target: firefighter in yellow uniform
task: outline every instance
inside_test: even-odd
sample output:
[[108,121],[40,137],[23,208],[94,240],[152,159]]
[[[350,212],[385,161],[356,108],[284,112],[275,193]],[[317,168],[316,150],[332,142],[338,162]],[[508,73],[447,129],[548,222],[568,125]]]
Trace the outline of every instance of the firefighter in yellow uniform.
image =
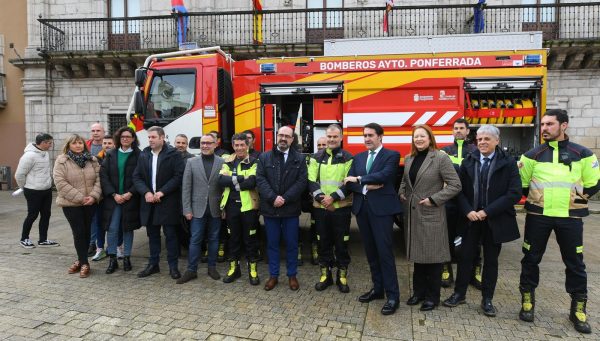
[[242,244],[245,248],[249,280],[252,285],[258,285],[260,281],[257,273],[258,247],[257,233],[258,201],[258,194],[256,188],[256,172],[257,166],[255,157],[249,156],[249,144],[245,134],[235,134],[232,138],[234,153],[226,158],[219,175],[219,185],[224,188],[221,204],[221,208],[225,215],[229,231],[229,240],[228,244],[229,250],[229,269],[222,281],[229,284],[241,276],[240,261]]
[[588,199],[600,190],[600,171],[597,157],[589,149],[569,141],[565,131],[568,125],[568,116],[566,111],[557,109],[547,111],[541,120],[540,126],[542,137],[546,142],[524,154],[520,160],[520,174],[525,195],[527,195],[525,233],[522,251],[524,256],[521,262],[520,289],[522,297],[522,307],[518,317],[523,321],[534,322],[535,290],[539,282],[539,264],[545,251],[550,234],[554,231],[566,269],[566,290],[571,297],[570,319],[576,330],[582,333],[591,333],[591,328],[587,320],[586,310],[587,300],[587,276],[583,259],[583,223],[582,218],[588,215]]
[[350,258],[348,248],[352,200],[351,191],[346,188],[343,182],[349,171],[353,160],[352,155],[341,148],[342,136],[342,128],[334,123],[326,129],[327,148],[315,153],[310,162],[308,172],[309,190],[314,200],[314,207],[313,214],[316,226],[318,249],[318,257],[321,273],[320,279],[315,285],[316,291],[321,291],[333,284],[332,267],[337,267],[336,283],[340,292],[349,293],[349,287],[347,281],[347,275]]

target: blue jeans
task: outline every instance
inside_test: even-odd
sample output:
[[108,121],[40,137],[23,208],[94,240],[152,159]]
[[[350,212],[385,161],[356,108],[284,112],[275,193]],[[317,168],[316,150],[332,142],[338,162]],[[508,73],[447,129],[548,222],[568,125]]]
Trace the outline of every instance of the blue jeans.
[[218,240],[221,223],[220,217],[215,218],[211,216],[209,208],[207,208],[203,217],[199,218],[193,217],[190,224],[190,232],[191,234],[188,255],[188,271],[197,272],[198,263],[201,252],[201,247],[205,233],[205,229],[208,228],[206,235],[207,235],[208,257],[208,266],[216,266],[216,262],[218,249]]
[[111,217],[111,221],[109,227],[107,239],[108,239],[107,253],[110,255],[116,255],[118,242],[121,234],[122,241],[124,244],[124,256],[131,256],[131,253],[133,241],[133,231],[124,231],[121,225],[122,209],[122,205],[116,205]]
[[[165,235],[167,252],[167,259],[169,268],[177,268],[178,264],[179,246],[176,231],[177,228],[181,228],[179,224],[174,225],[163,225],[163,231]],[[161,246],[161,233],[160,235],[161,225],[149,225],[146,227],[149,240],[149,248],[150,250],[149,265],[159,265]]]
[[269,268],[270,276],[275,277],[279,276],[280,260],[279,258],[280,254],[279,247],[282,234],[286,244],[286,264],[288,277],[297,276],[298,258],[297,260],[298,250],[299,216],[294,217],[285,217],[281,218],[271,217],[264,217],[265,226],[267,237],[267,253],[269,264]]
[[105,232],[102,225],[103,206],[101,201],[97,206],[97,208],[92,218],[91,227],[90,245],[95,245],[99,248],[104,248],[105,240]]

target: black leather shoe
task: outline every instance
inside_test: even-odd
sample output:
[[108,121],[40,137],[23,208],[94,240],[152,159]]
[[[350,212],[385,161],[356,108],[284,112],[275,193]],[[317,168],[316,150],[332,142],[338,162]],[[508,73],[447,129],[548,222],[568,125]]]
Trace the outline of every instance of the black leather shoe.
[[161,272],[160,271],[158,264],[148,264],[145,269],[138,273],[137,276],[140,278],[147,277],[153,274]]
[[366,303],[370,302],[377,299],[382,299],[384,298],[384,294],[382,293],[376,293],[374,289],[371,289],[371,290],[358,297],[359,302]]
[[184,273],[184,275],[175,282],[178,284],[183,284],[187,282],[197,278],[197,272],[187,271],[187,269]]
[[132,269],[132,265],[129,256],[125,256],[123,259],[123,270],[126,271],[131,271]]
[[105,272],[107,274],[111,274],[115,272],[118,267],[118,263],[116,255],[110,255],[109,263],[107,268]]
[[492,299],[488,298],[484,298],[481,303],[481,307],[483,311],[484,315],[488,316],[489,317],[495,317],[497,312],[496,313],[496,309],[492,303]]
[[449,298],[444,301],[443,300],[443,305],[447,307],[455,307],[461,304],[462,304],[466,303],[465,298],[465,297],[455,292]]
[[394,314],[397,309],[399,305],[399,304],[398,300],[387,300],[383,307],[382,306],[381,313],[384,315],[389,315]]
[[169,272],[171,278],[176,280],[177,279],[181,278],[181,274],[179,270],[176,268],[171,268]]
[[419,310],[422,311],[430,311],[436,308],[439,304],[429,300],[425,300],[422,304]]
[[413,295],[407,300],[406,304],[410,306],[413,306],[418,304],[422,302],[424,299],[423,297],[415,295]]

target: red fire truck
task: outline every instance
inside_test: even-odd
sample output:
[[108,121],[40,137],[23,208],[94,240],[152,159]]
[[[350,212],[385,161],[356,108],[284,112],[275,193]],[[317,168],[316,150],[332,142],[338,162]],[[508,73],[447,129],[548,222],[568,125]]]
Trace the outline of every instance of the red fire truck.
[[[199,152],[199,136],[213,130],[221,132],[225,146],[233,133],[249,129],[255,132],[257,139],[256,150],[269,149],[274,145],[276,129],[285,125],[293,126],[298,134],[302,150],[309,153],[315,150],[317,140],[331,122],[342,125],[344,132],[343,146],[352,153],[363,151],[362,126],[370,122],[377,122],[385,128],[384,146],[398,150],[404,157],[410,150],[411,130],[414,125],[427,124],[431,126],[440,145],[452,143],[452,121],[465,116],[474,127],[487,123],[496,125],[502,132],[501,146],[516,156],[540,142],[537,126],[541,114],[545,111],[546,93],[546,64],[547,50],[539,48],[525,49],[508,48],[520,44],[495,43],[494,36],[459,37],[472,44],[477,38],[494,43],[492,48],[473,48],[471,44],[466,50],[457,51],[463,45],[446,42],[438,51],[402,53],[373,53],[261,59],[234,61],[217,47],[149,56],[143,68],[136,70],[136,89],[128,115],[131,125],[135,126],[142,143],[146,142],[144,130],[153,125],[163,126],[169,138],[174,139],[175,134],[184,133],[190,137],[191,152]],[[335,46],[339,49],[343,44],[338,41]]]

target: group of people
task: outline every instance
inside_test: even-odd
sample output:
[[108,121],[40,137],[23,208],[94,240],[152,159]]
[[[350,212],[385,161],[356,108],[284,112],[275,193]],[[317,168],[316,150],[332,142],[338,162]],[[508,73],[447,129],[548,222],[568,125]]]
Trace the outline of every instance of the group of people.
[[[498,275],[498,258],[502,244],[520,238],[514,205],[525,195],[527,212],[520,284],[522,306],[519,318],[533,322],[540,263],[551,231],[555,231],[566,268],[566,288],[572,299],[570,318],[578,332],[590,333],[590,327],[586,319],[587,286],[582,243],[582,218],[588,214],[587,200],[599,190],[600,173],[596,156],[588,149],[569,141],[567,134],[568,116],[564,110],[548,110],[541,120],[541,134],[545,142],[522,156],[519,162],[499,148],[500,131],[492,125],[480,126],[473,145],[466,142],[469,131],[468,122],[460,118],[454,124],[455,143],[441,151],[438,147],[432,129],[424,124],[413,127],[410,154],[406,156],[399,192],[395,186],[401,154],[383,146],[384,129],[378,123],[369,123],[362,128],[366,151],[353,155],[342,148],[343,130],[338,124],[331,124],[318,142],[324,147],[308,158],[293,148],[294,131],[286,125],[277,131],[276,144],[272,150],[259,153],[252,149],[253,137],[245,132],[232,136],[233,154],[217,154],[218,137],[210,133],[201,136],[199,157],[186,153],[187,137],[178,134],[175,143],[179,150],[166,143],[164,129],[157,127],[148,128],[148,147],[140,151],[135,131],[127,126],[114,133],[114,148],[90,151],[82,136],[74,135],[67,140],[54,165],[53,177],[58,193],[57,199],[72,229],[77,258],[67,271],[86,278],[90,273],[88,253],[94,216],[101,211],[102,231],[107,231],[108,274],[118,270],[118,249],[121,244],[124,271],[132,270],[130,258],[134,230],[145,227],[149,241],[149,262],[137,277],[145,277],[160,272],[161,226],[165,236],[169,274],[180,285],[196,278],[204,242],[207,247],[208,275],[215,280],[222,278],[216,268],[220,231],[225,225],[229,236],[228,269],[222,282],[230,283],[241,277],[241,257],[245,255],[249,283],[260,284],[257,263],[260,258],[259,215],[263,216],[266,235],[269,278],[263,288],[270,291],[278,284],[280,272],[280,240],[285,240],[288,284],[292,291],[300,287],[297,277],[300,215],[304,198],[311,198],[320,276],[314,287],[320,292],[335,283],[341,293],[348,293],[349,240],[351,215],[355,215],[371,273],[372,289],[357,298],[363,303],[386,298],[381,313],[387,316],[398,309],[400,296],[394,254],[393,227],[396,217],[403,215],[407,257],[414,265],[411,296],[406,303],[419,306],[422,311],[435,309],[440,303],[441,284],[449,281],[453,260],[458,263],[454,293],[441,303],[449,308],[464,303],[480,248],[484,259],[481,276],[482,310],[486,316],[496,316],[496,309],[492,302]],[[39,211],[42,215],[38,245],[57,245],[47,237],[51,180],[42,181],[35,174],[49,173],[48,149],[53,145],[51,135],[41,134],[25,151],[16,176],[18,185],[24,189],[28,204],[28,215],[23,225],[21,244],[30,248],[29,230]],[[179,247],[178,237],[182,216],[189,222],[189,245],[187,269],[181,274],[178,267]]]

